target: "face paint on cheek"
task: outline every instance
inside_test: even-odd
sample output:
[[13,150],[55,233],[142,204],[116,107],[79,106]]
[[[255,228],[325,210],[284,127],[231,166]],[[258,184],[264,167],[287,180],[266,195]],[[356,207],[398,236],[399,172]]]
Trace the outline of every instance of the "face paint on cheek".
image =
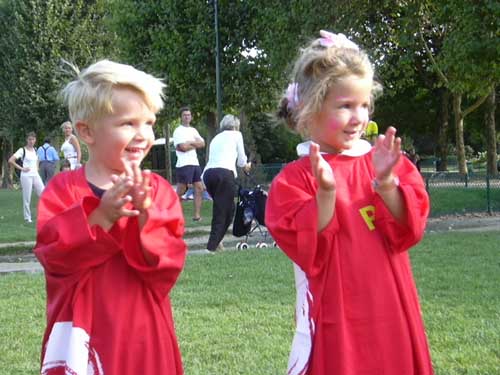
[[327,126],[330,131],[335,131],[341,128],[342,127],[342,123],[336,119],[332,119],[328,122]]

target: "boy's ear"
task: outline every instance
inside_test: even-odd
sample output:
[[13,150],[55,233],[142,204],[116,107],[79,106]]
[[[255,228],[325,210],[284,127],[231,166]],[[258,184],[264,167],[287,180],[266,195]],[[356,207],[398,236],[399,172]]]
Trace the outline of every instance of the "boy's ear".
[[82,141],[88,145],[90,145],[94,143],[95,142],[93,129],[92,128],[88,123],[82,121],[78,121],[75,125],[76,130],[79,137]]

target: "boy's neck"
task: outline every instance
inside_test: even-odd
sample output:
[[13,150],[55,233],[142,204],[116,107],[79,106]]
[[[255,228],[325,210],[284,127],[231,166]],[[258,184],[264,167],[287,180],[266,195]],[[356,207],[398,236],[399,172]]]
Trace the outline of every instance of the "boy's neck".
[[113,186],[111,179],[112,174],[120,175],[123,172],[119,171],[112,171],[105,167],[101,163],[97,163],[93,160],[89,159],[85,166],[85,174],[87,181],[96,186],[102,189],[107,190]]

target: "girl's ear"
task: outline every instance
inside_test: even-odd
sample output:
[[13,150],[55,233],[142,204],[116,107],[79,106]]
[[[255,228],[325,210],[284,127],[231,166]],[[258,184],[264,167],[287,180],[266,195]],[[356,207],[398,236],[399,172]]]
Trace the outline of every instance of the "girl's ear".
[[87,123],[82,121],[78,121],[75,125],[76,130],[79,137],[82,141],[88,145],[92,145],[95,141],[94,134],[92,127]]

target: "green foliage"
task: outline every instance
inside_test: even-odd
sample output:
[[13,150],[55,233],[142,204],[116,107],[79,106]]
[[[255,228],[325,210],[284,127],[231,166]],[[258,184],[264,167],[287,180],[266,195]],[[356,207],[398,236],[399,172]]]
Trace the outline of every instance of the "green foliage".
[[67,119],[67,113],[58,100],[58,92],[71,77],[61,66],[61,58],[83,67],[103,56],[112,53],[112,43],[113,35],[106,31],[103,26],[104,9],[103,1],[67,0],[6,0],[5,11],[0,19],[0,46],[3,56],[0,66],[0,116],[2,120],[0,126],[10,129],[10,134],[20,140],[28,130],[34,130],[44,135],[57,128],[63,120]]

